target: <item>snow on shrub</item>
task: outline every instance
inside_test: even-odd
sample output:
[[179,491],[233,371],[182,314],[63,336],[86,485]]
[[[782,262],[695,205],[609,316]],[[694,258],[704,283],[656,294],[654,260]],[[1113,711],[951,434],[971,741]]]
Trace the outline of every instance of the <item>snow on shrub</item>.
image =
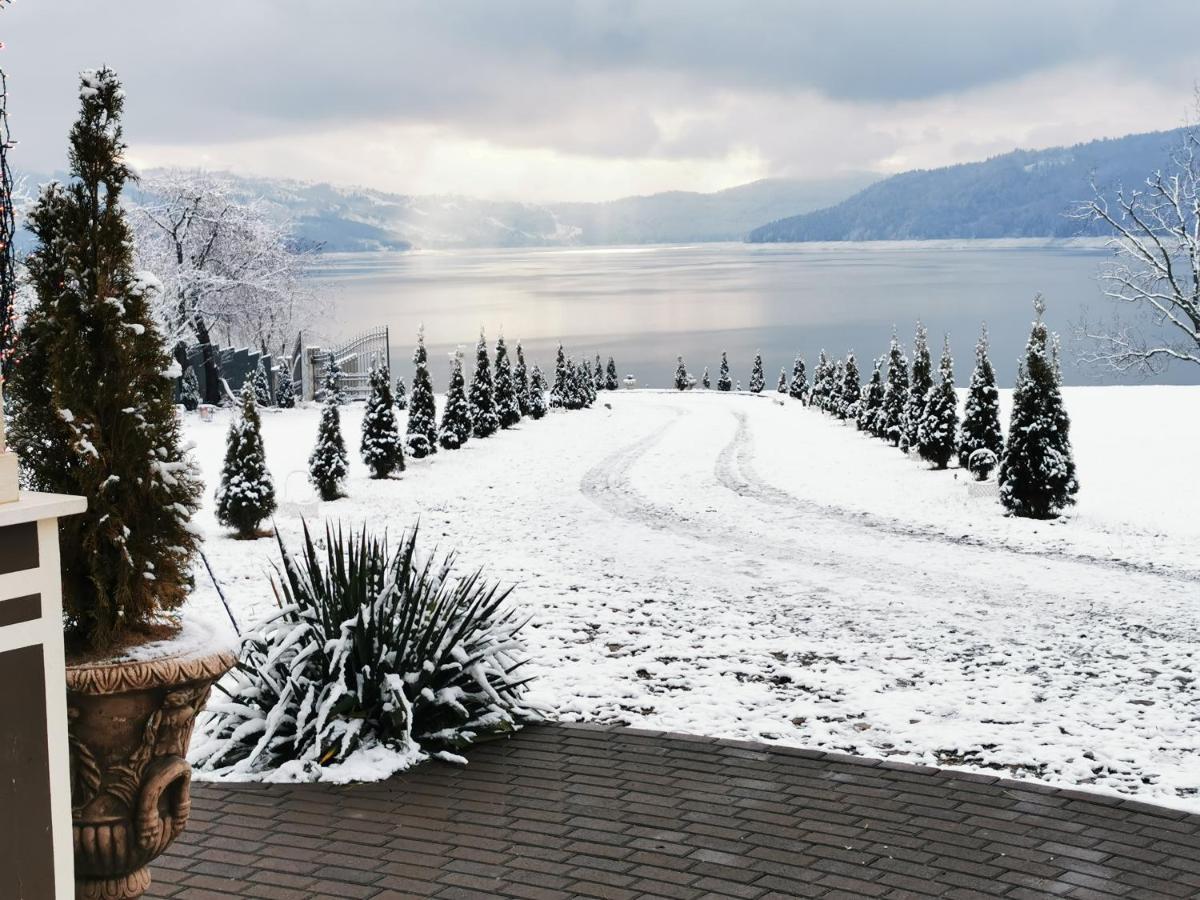
[[356,752],[370,754],[384,748],[415,758],[420,750],[445,753],[483,737],[517,730],[522,722],[542,717],[523,700],[527,679],[518,674],[526,657],[518,634],[526,622],[507,602],[509,591],[484,582],[479,572],[463,577],[450,576],[454,555],[423,557],[417,550],[417,529],[405,533],[394,552],[384,539],[327,528],[324,551],[317,548],[305,526],[303,551],[293,559],[279,541],[283,562],[274,584],[280,611],[243,641],[238,666],[220,684],[201,720],[201,728],[191,755],[194,766],[221,777],[245,778],[285,767],[293,777],[320,778],[321,767],[343,763]]

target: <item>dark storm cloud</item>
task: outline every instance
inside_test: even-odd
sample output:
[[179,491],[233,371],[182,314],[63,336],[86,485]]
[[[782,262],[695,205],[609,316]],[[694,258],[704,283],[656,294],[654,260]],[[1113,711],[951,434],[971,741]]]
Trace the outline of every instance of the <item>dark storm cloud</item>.
[[831,100],[873,103],[920,100],[1070,64],[1100,62],[1145,72],[1194,61],[1200,13],[1198,0],[1137,3],[1084,0],[1061,2],[976,2],[919,0],[862,2],[714,2],[670,0],[397,3],[360,0],[214,0],[201,5],[173,0],[124,0],[116,5],[83,0],[21,0],[0,12],[0,34],[8,45],[3,61],[12,82],[14,126],[30,159],[61,160],[63,136],[74,112],[76,71],[107,62],[124,77],[131,99],[128,116],[130,138],[161,144],[213,143],[290,133],[303,142],[306,131],[359,123],[424,123],[490,139],[604,156],[725,153],[729,146],[701,128],[664,138],[647,111],[646,97],[677,105],[728,90],[769,96],[811,91]]

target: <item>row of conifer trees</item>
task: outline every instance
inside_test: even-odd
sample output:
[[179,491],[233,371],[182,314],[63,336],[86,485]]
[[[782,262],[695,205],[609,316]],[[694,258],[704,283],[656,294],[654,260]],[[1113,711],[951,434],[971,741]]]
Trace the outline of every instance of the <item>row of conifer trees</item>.
[[[936,377],[926,329],[918,322],[911,363],[894,331],[887,354],[874,360],[870,378],[864,384],[853,350],[843,359],[831,360],[822,349],[809,386],[804,359],[797,354],[790,379],[785,369],[780,372],[777,391],[834,416],[929,462],[936,469],[945,469],[953,458],[978,477],[985,477],[998,465],[999,498],[1006,510],[1018,516],[1051,518],[1073,502],[1078,486],[1069,435],[1069,420],[1062,400],[1058,340],[1043,323],[1044,302],[1035,298],[1036,317],[1018,372],[1007,444],[1000,423],[999,397],[985,327],[977,341],[975,363],[960,421],[949,338],[945,337]],[[761,394],[766,383],[761,353],[756,355],[749,390]],[[717,385],[718,391],[733,391],[727,357],[723,351]],[[678,358],[674,384],[679,391],[693,387],[682,356]],[[707,367],[700,382],[705,389],[711,387]]]
[[[482,330],[476,349],[476,362],[469,389],[464,378],[462,354],[455,354],[440,423],[422,330],[413,357],[415,369],[411,392],[398,376],[394,394],[387,366],[372,368],[362,423],[361,455],[373,478],[382,479],[405,469],[405,455],[420,459],[441,450],[460,449],[470,438],[481,439],[517,424],[522,418],[541,419],[550,407],[571,410],[591,407],[600,391],[618,389],[617,370],[612,356],[604,368],[599,357],[578,364],[558,346],[554,382],[549,389],[540,366],[527,367],[522,346],[518,341],[513,365],[503,336],[496,343],[494,369]],[[218,520],[244,537],[257,536],[260,524],[277,509],[273,484],[266,462],[258,406],[271,405],[267,379],[262,367],[246,382],[240,395],[240,414],[231,422],[220,484],[216,495]],[[321,416],[316,442],[309,458],[309,479],[324,501],[341,498],[349,463],[338,410],[346,402],[340,366],[331,354],[324,373]],[[295,405],[290,379],[283,378],[275,404],[286,408]],[[395,410],[408,410],[406,433],[402,439]],[[287,384],[289,402],[283,402],[283,384]]]

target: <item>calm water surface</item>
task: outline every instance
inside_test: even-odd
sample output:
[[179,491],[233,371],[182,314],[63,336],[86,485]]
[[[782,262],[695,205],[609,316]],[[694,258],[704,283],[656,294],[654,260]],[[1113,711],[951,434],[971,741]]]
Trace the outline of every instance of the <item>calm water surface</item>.
[[[885,352],[894,322],[907,346],[918,318],[926,323],[936,353],[945,332],[950,335],[960,385],[969,377],[973,348],[982,321],[988,324],[998,376],[1009,385],[1032,318],[1031,298],[1040,291],[1048,301],[1048,322],[1067,337],[1085,307],[1092,318],[1108,315],[1112,306],[1100,293],[1095,276],[1109,253],[1099,247],[1048,247],[1013,241],[771,245],[717,244],[564,249],[556,248],[325,255],[315,276],[332,299],[336,321],[323,323],[319,337],[342,337],[378,324],[390,327],[393,367],[409,376],[412,345],[418,326],[424,322],[437,389],[444,388],[446,370],[435,363],[458,346],[470,351],[483,325],[491,342],[502,330],[510,345],[522,339],[528,360],[550,366],[560,339],[576,358],[614,355],[621,375],[634,374],[643,386],[669,386],[680,353],[697,378],[708,365],[714,381],[722,350],[728,351],[733,377],[747,384],[755,351],[762,350],[770,385],[799,352],[810,368],[821,348],[840,355],[853,348],[866,375],[870,359]],[[1098,373],[1077,368],[1067,350],[1064,369],[1069,383],[1098,382]],[[1198,381],[1200,373],[1180,370],[1167,374],[1166,381]]]

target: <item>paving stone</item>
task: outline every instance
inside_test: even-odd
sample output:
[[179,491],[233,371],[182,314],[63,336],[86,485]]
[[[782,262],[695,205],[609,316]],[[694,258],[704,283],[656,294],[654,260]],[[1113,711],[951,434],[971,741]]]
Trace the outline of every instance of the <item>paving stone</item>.
[[156,864],[148,898],[297,900],[308,898],[515,900],[701,900],[707,898],[883,897],[887,898],[1050,897],[1086,898],[1200,896],[1200,817],[1135,801],[1003,779],[805,750],[604,726],[551,725],[527,729],[510,740],[476,747],[466,768],[430,764],[372,786],[193,784],[193,825]]

